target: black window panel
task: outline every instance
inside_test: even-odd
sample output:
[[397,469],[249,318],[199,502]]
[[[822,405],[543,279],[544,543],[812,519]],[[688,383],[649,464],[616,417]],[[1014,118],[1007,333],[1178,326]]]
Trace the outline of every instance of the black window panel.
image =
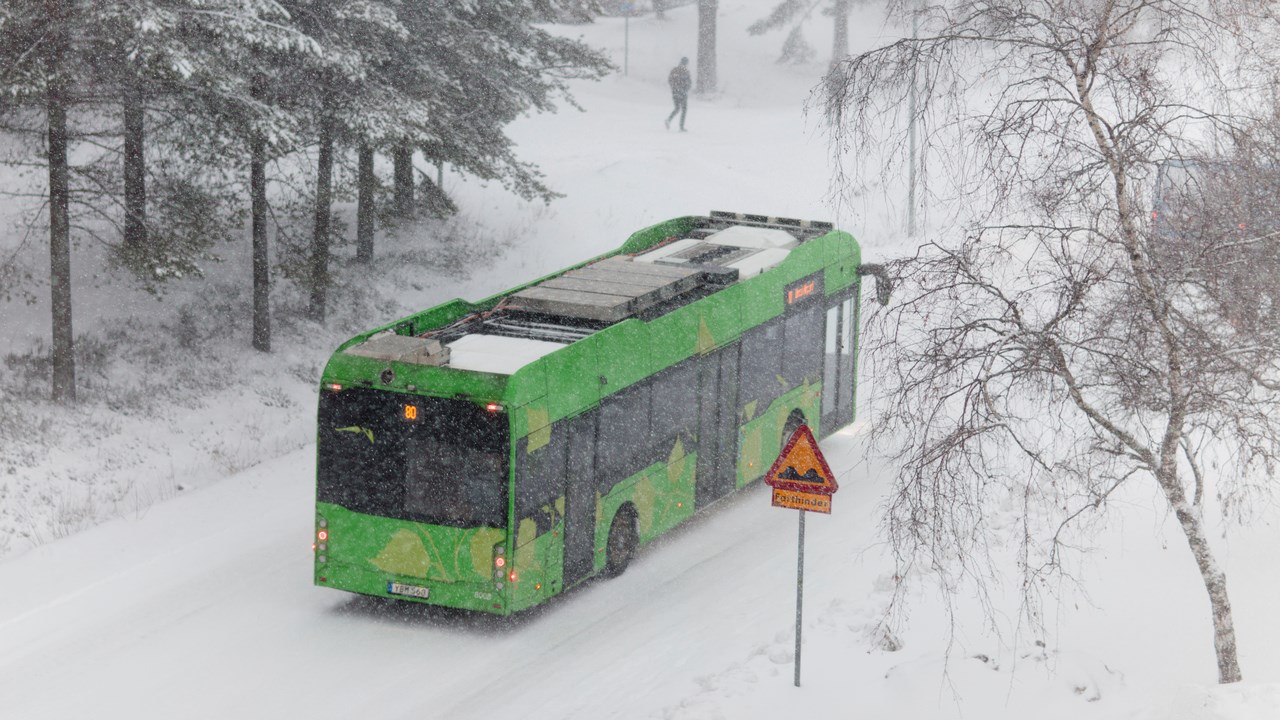
[[654,444],[661,450],[665,452],[678,436],[691,437],[697,416],[698,406],[697,368],[695,362],[686,362],[667,370],[655,377],[652,387],[651,433]]
[[[509,431],[506,417],[467,401],[432,398],[365,389],[351,389],[321,394],[318,417],[317,499],[371,515],[462,527],[506,527]],[[405,405],[414,406],[416,419],[406,419]]]
[[550,442],[531,453],[527,452],[528,438],[522,439],[519,444],[520,450],[518,459],[516,509],[517,515],[524,516],[528,511],[537,509],[559,497],[563,490],[565,467],[565,453],[567,446],[565,441],[563,428],[553,428]]
[[616,482],[646,466],[650,447],[650,387],[646,384],[632,387],[600,401],[597,453],[598,476],[603,483]]
[[[842,347],[839,343],[840,318],[841,308],[839,302],[827,309],[825,319],[823,374],[823,384],[821,404],[823,415],[831,414],[835,409],[839,378],[838,373],[838,361]],[[825,421],[822,426],[827,427]]]
[[783,374],[790,388],[801,384],[806,378],[815,383],[821,375],[824,343],[823,307],[813,306],[786,318],[784,331]]
[[567,466],[566,471],[569,475],[592,477],[596,476],[594,461],[595,438],[597,415],[592,412],[566,421],[566,440],[570,447],[567,458]]
[[777,379],[782,373],[783,336],[781,319],[777,319],[742,334],[739,398],[740,407],[756,400],[759,404],[758,413],[781,394],[782,387]]
[[567,436],[565,423],[561,423],[551,429],[550,441],[530,453],[527,449],[529,438],[519,440],[516,485],[516,517],[520,519],[532,517],[537,521],[539,534],[549,529],[554,523],[554,512],[546,513],[542,510],[545,505],[554,508],[554,504],[564,491],[566,464]]

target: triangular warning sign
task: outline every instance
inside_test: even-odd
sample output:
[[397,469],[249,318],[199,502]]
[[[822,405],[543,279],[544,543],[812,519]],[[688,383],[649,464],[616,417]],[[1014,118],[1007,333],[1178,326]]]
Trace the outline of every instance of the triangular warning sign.
[[827,464],[810,429],[803,423],[791,436],[777,459],[765,476],[765,483],[774,488],[826,495],[832,495],[839,488],[834,476]]

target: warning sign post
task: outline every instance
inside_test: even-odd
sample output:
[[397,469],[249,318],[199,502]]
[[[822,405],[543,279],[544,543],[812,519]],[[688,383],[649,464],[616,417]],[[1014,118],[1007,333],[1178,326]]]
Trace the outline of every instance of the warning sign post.
[[794,685],[800,687],[805,515],[809,511],[831,514],[832,496],[838,489],[834,476],[824,458],[810,429],[802,423],[787,441],[777,459],[765,476],[765,483],[773,488],[772,506],[799,510],[799,532],[798,541],[795,660]]

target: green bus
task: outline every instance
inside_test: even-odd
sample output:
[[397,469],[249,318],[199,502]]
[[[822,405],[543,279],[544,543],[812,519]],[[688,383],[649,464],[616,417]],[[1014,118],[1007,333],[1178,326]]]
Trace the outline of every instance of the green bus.
[[614,251],[478,302],[455,300],[356,336],[339,347],[324,368],[318,408],[315,585],[506,616],[537,605],[594,576],[620,574],[637,550],[717,500],[761,478],[794,428],[805,422],[820,438],[854,421],[860,279],[875,266],[862,266],[855,238],[824,223],[756,215],[717,212],[668,220],[635,233]]

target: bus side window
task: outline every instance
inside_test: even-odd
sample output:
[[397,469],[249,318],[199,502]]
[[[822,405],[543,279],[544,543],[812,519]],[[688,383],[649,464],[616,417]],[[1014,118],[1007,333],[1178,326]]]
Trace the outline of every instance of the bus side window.
[[668,453],[677,437],[683,436],[687,451],[698,409],[697,382],[697,365],[692,362],[685,362],[680,365],[666,371],[656,377],[653,383],[652,410],[652,440],[656,450]]
[[783,344],[782,321],[778,319],[742,334],[739,405],[744,406],[752,402],[757,401],[756,414],[762,413],[781,393],[782,387],[777,379],[781,374]]
[[650,452],[650,386],[646,383],[631,387],[601,401],[597,451],[598,480],[602,483],[601,492],[607,492],[615,484],[651,463]]
[[516,501],[516,527],[523,519],[532,518],[537,524],[537,534],[541,535],[552,528],[557,520],[555,506],[564,486],[566,450],[567,446],[565,429],[562,423],[551,427],[550,441],[529,451],[529,437],[519,439],[517,456]]
[[787,379],[789,387],[799,386],[807,378],[816,382],[820,377],[822,368],[823,336],[823,309],[818,305],[786,318],[783,342],[787,350],[783,355],[783,375]]

